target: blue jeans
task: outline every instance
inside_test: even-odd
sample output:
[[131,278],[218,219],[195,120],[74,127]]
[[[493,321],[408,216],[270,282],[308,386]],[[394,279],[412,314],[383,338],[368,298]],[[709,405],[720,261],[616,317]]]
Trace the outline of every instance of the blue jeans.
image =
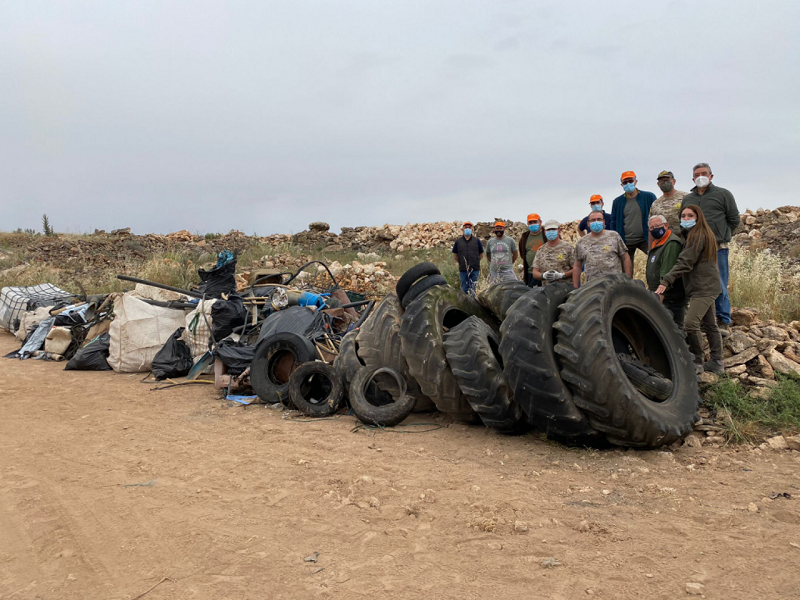
[[731,324],[731,315],[730,317],[731,307],[728,292],[729,269],[728,262],[728,249],[724,248],[717,251],[717,258],[722,290],[721,294],[715,299],[715,310],[718,321],[727,324]]
[[474,270],[472,271],[460,271],[459,273],[461,285],[461,289],[466,293],[474,295],[476,290],[479,276],[479,270]]

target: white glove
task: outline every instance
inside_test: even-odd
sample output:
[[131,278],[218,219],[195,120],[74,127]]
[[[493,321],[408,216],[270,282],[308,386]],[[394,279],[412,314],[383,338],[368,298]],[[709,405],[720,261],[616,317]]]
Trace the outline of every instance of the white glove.
[[556,279],[557,272],[553,270],[549,270],[551,271],[548,271],[543,274],[543,278],[548,281],[552,281]]
[[553,279],[555,281],[559,280],[564,279],[565,276],[564,273],[558,272],[554,272]]

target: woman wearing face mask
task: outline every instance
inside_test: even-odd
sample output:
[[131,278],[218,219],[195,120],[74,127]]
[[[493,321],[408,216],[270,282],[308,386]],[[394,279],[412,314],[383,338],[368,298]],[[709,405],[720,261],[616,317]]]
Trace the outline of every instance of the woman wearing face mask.
[[[716,322],[715,301],[721,290],[719,271],[717,265],[717,250],[716,239],[698,205],[687,205],[682,209],[680,217],[682,233],[685,239],[685,247],[678,257],[677,263],[663,278],[655,293],[662,294],[681,277],[689,303],[684,322],[688,345],[695,357],[695,364],[698,375],[704,371],[725,372],[722,360],[722,339]],[[704,364],[703,344],[701,331],[707,335],[710,351],[710,360]]]
[[530,287],[537,287],[542,285],[541,280],[534,277],[532,273],[534,260],[539,249],[545,244],[546,240],[544,230],[541,225],[541,217],[535,213],[530,213],[527,218],[528,229],[520,238],[518,246],[519,254],[523,259],[523,281]]

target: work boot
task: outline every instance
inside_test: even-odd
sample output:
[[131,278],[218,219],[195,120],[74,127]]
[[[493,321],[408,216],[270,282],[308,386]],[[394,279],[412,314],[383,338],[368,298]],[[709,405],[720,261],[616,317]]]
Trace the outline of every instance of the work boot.
[[716,373],[724,373],[724,366],[721,360],[710,360],[703,365],[704,370],[709,372]]
[[718,329],[722,337],[729,337],[730,335],[730,324],[722,322],[718,322]]

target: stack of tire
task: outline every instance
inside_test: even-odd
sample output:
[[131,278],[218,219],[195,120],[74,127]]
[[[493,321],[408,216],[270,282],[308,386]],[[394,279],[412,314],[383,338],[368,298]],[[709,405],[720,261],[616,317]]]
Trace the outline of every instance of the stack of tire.
[[[669,313],[642,284],[623,275],[602,277],[574,291],[570,284],[558,283],[531,289],[516,281],[500,283],[482,292],[476,299],[449,286],[433,263],[420,263],[405,273],[398,282],[395,294],[387,296],[357,334],[347,335],[337,366],[343,371],[354,411],[362,402],[373,411],[373,423],[398,423],[410,413],[414,404],[428,399],[442,412],[461,422],[480,422],[506,435],[522,434],[535,428],[555,440],[571,445],[656,447],[672,443],[687,434],[696,420],[700,400],[691,354]],[[391,372],[394,388],[391,395],[405,402],[377,402],[373,374]],[[386,421],[380,410],[392,413]]]

